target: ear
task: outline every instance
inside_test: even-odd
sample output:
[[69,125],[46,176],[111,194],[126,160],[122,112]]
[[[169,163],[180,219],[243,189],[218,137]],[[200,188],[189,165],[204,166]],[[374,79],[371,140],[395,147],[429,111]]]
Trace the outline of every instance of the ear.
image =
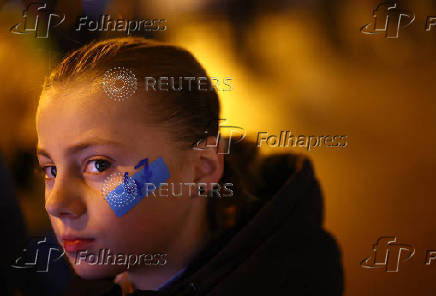
[[211,190],[214,185],[221,179],[224,169],[224,162],[221,143],[217,143],[217,137],[211,136],[200,143],[194,153],[198,153],[195,158],[194,177],[194,183],[206,183],[207,187],[205,188],[207,192]]

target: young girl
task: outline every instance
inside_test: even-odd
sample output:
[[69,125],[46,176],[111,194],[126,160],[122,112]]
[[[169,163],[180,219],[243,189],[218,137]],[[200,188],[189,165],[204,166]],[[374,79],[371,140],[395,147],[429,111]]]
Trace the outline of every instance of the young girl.
[[[138,295],[285,295],[340,295],[342,291],[342,271],[337,243],[322,229],[322,198],[309,161],[299,156],[279,155],[262,159],[258,157],[253,146],[240,143],[233,146],[223,160],[223,146],[206,144],[219,142],[219,103],[217,93],[205,71],[192,55],[184,49],[139,38],[117,38],[86,45],[67,56],[47,78],[40,99],[37,113],[38,159],[46,177],[45,206],[58,240],[63,247],[75,272],[84,279],[112,279],[122,273]],[[101,295],[122,295],[119,286],[115,285],[109,290],[100,290]]]

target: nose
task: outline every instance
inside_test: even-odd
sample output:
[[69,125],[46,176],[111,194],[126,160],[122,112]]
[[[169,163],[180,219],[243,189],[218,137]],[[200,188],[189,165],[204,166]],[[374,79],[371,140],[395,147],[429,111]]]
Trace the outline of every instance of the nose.
[[83,192],[81,192],[80,180],[65,176],[65,177],[58,175],[56,178],[55,183],[52,189],[49,193],[46,193],[45,206],[47,213],[51,216],[62,218],[68,218],[73,219],[78,218],[86,213],[87,208],[86,206],[86,202],[83,197]]

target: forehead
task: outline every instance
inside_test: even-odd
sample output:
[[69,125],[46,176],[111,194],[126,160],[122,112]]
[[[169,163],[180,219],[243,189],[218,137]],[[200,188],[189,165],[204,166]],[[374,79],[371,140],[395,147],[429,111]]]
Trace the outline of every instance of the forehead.
[[110,99],[102,90],[103,89],[94,83],[82,81],[64,83],[50,88],[42,93],[39,103],[38,112],[37,116],[44,115],[48,113],[53,116],[57,112],[61,112],[65,113],[68,111],[86,113],[91,112],[98,116],[101,113],[105,114],[120,115],[127,113],[131,115],[136,115],[140,111],[145,110],[145,106],[146,98],[135,96],[130,97],[121,102]]
[[81,141],[87,138],[97,137],[115,140],[128,144],[138,143],[138,138],[145,139],[153,137],[155,142],[162,138],[162,128],[152,122],[143,97],[133,96],[121,102],[113,101],[101,91],[93,88],[82,81],[62,87],[55,87],[43,93],[40,99],[37,116],[38,145],[45,147],[56,143],[57,147]]

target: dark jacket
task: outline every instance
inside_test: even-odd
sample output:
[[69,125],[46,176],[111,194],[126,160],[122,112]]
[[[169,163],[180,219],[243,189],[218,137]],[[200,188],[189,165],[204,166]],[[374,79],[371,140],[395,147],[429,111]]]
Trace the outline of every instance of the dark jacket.
[[[222,235],[219,239],[210,243],[192,262],[181,276],[158,291],[135,291],[134,295],[296,295],[343,295],[343,275],[340,252],[336,242],[322,227],[323,215],[323,204],[319,184],[314,175],[313,169],[310,161],[304,157],[287,154],[270,156],[262,160],[259,173],[263,181],[258,184],[254,184],[260,197],[253,207],[248,220]],[[115,285],[105,295],[121,295],[121,289]],[[276,191],[275,195],[270,193]]]

